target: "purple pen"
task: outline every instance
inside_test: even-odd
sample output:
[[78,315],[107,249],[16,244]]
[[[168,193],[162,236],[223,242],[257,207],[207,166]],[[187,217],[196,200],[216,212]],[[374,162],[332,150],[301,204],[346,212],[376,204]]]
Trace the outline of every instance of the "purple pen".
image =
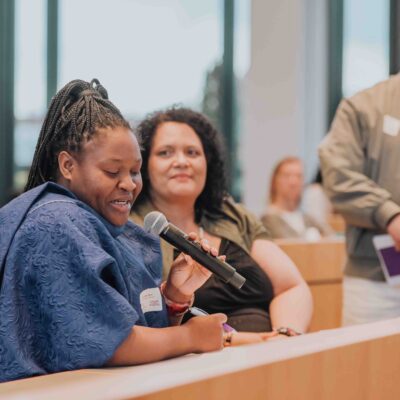
[[[189,311],[193,316],[205,316],[210,314],[208,313],[202,309],[201,309],[197,307],[191,307],[190,306]],[[228,324],[227,323],[223,323],[223,330],[226,332],[236,332],[236,330]]]

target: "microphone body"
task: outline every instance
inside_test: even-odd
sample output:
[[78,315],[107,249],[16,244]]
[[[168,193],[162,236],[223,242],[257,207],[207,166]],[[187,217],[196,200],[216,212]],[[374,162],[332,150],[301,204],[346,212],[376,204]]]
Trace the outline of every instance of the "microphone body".
[[167,221],[164,215],[158,212],[152,212],[147,214],[144,221],[144,229],[148,232],[159,235],[161,237],[179,250],[187,254],[200,264],[212,272],[225,283],[229,283],[239,290],[242,287],[246,280],[244,277],[237,273],[235,269],[229,264],[209,254],[208,252],[204,251],[200,244],[189,240],[187,235],[177,227]]

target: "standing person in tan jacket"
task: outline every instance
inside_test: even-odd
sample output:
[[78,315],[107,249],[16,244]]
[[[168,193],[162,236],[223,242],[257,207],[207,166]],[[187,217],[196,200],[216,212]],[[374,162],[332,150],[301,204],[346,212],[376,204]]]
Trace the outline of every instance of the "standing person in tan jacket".
[[348,258],[345,269],[343,313],[343,321],[345,325],[367,322],[400,316],[400,288],[389,286],[386,282],[372,240],[373,236],[377,234],[388,233],[394,241],[397,249],[400,249],[400,76],[398,74],[341,102],[337,111],[329,133],[320,146],[319,151],[324,185],[336,211],[342,214],[346,222],[346,237]]

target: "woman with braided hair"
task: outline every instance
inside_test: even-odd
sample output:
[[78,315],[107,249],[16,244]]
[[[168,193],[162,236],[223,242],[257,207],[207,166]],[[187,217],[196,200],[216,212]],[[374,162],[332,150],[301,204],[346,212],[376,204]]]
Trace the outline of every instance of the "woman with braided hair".
[[[161,283],[161,257],[158,240],[128,220],[130,209],[142,186],[140,170],[142,161],[138,143],[127,122],[116,107],[110,102],[106,91],[96,79],[90,83],[75,79],[62,88],[53,98],[41,130],[25,192],[0,210],[0,382],[59,371],[109,365],[125,365],[145,363],[191,352],[202,352],[220,349],[223,344],[222,325],[227,317],[222,314],[194,318],[180,327],[181,314],[191,305],[194,291],[208,279],[210,273],[183,253],[172,263],[171,271],[165,282]],[[202,243],[204,249],[216,256],[216,250]]]

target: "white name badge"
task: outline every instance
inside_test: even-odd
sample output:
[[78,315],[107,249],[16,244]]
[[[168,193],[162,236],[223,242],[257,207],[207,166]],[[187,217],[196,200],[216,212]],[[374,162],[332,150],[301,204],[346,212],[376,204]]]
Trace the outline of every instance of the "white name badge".
[[157,287],[153,288],[146,289],[140,293],[140,302],[143,313],[149,312],[160,311],[162,310],[162,299],[160,289]]
[[383,121],[383,132],[391,136],[397,136],[399,132],[400,128],[400,120],[389,115],[385,115]]

